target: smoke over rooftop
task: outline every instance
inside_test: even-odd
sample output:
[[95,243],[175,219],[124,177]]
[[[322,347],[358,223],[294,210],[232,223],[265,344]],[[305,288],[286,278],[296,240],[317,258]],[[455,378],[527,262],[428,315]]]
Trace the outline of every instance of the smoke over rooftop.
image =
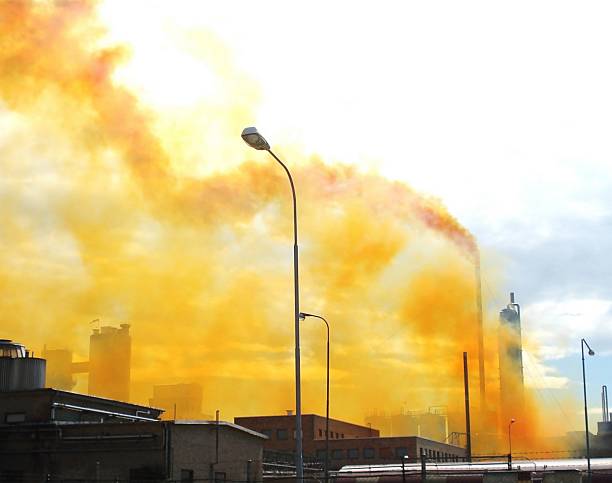
[[[227,168],[218,169],[224,160],[207,158],[210,145],[243,146],[239,133],[253,118],[258,89],[227,61],[212,66],[228,102],[221,107],[204,103],[172,114],[153,110],[113,78],[117,67],[130,58],[126,47],[105,45],[103,28],[96,20],[94,2],[3,2],[0,7],[3,34],[0,38],[0,217],[0,323],[6,333],[29,344],[69,346],[84,356],[92,318],[132,323],[132,399],[142,402],[150,397],[153,384],[195,381],[204,388],[204,411],[222,407],[225,416],[276,412],[292,406],[291,198],[284,175],[273,163],[244,147],[241,159],[227,159]],[[288,160],[296,180],[300,226],[302,309],[325,314],[332,326],[333,416],[362,421],[368,408],[397,407],[410,400],[416,408],[434,405],[462,406],[462,351],[470,352],[473,389],[477,388],[477,329],[473,267],[474,239],[437,199],[419,194],[407,186],[347,165],[329,164],[289,146],[277,152]],[[322,329],[310,321],[304,324],[303,348],[304,412],[322,412],[324,393],[324,342]],[[489,387],[495,388],[496,334],[487,327],[487,366],[491,365]],[[192,121],[202,128],[200,150],[187,125]]]

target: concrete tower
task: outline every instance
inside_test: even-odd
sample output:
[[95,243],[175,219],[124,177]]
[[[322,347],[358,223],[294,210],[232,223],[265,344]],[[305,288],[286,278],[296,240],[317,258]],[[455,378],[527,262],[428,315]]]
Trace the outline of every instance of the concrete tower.
[[130,324],[121,324],[119,328],[104,326],[99,329],[94,329],[90,339],[89,370],[89,382],[88,393],[92,395],[123,401],[129,401],[130,389],[131,343],[131,337],[129,333]]

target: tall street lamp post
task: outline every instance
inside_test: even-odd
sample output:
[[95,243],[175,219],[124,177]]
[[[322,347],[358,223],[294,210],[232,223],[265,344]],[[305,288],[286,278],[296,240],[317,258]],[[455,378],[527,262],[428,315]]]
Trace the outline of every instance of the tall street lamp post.
[[583,337],[581,340],[582,374],[583,380],[584,408],[585,424],[586,451],[587,455],[587,481],[590,483],[592,480],[591,473],[590,450],[589,432],[588,425],[587,395],[586,385],[585,362],[584,346],[588,347],[588,355],[591,356],[595,355],[595,353]]
[[263,136],[259,133],[255,127],[247,127],[242,132],[241,137],[249,146],[257,150],[265,150],[278,162],[285,171],[288,177],[291,188],[293,204],[293,230],[294,240],[293,251],[294,273],[294,323],[295,345],[295,376],[296,402],[295,406],[296,414],[295,424],[296,434],[296,478],[298,483],[303,481],[302,427],[301,414],[301,387],[300,364],[300,343],[299,310],[299,288],[297,218],[297,209],[295,188],[293,180],[289,171],[285,164],[271,151],[270,146]]
[[325,438],[325,482],[328,483],[329,473],[329,401],[330,379],[330,329],[328,321],[324,317],[313,314],[301,312],[299,318],[304,319],[307,317],[312,317],[317,318],[324,322],[326,326],[327,332],[326,357],[326,413],[325,417],[326,421]]
[[511,431],[512,425],[517,421],[513,418],[509,421],[508,428],[508,434],[509,446],[509,450],[510,462],[512,459],[512,444]]

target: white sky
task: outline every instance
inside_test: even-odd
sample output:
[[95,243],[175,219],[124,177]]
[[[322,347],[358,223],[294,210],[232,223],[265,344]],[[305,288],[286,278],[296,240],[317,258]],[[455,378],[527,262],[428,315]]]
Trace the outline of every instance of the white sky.
[[[405,181],[420,190],[441,198],[460,221],[476,234],[485,250],[505,261],[506,284],[524,305],[525,329],[542,347],[542,356],[549,360],[551,386],[568,383],[557,378],[555,360],[577,354],[580,337],[594,338],[599,352],[612,353],[612,264],[609,253],[612,230],[612,61],[612,2],[517,1],[432,1],[186,2],[113,0],[102,3],[101,12],[115,38],[134,45],[132,62],[121,77],[151,103],[177,109],[203,97],[214,98],[221,85],[209,67],[177,45],[177,32],[208,31],[225,47],[233,65],[260,91],[252,124],[258,126],[274,146],[292,145],[329,160],[356,164]],[[596,384],[605,383],[605,369],[612,358],[592,360]]]

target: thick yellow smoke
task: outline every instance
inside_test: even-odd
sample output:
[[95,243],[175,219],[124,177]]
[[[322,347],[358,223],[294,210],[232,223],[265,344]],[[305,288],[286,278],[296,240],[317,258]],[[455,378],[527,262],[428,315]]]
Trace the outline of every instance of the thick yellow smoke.
[[[52,3],[19,1],[0,3],[0,163],[2,174],[0,181],[0,320],[2,336],[19,340],[32,347],[67,347],[86,358],[91,319],[133,324],[133,400],[146,403],[154,383],[197,382],[204,387],[204,412],[220,408],[223,416],[278,413],[293,408],[291,198],[285,175],[273,161],[243,146],[243,159],[229,159],[230,169],[199,178],[188,173],[222,161],[202,158],[192,146],[181,150],[184,132],[158,112],[149,111],[132,92],[112,81],[116,66],[129,57],[126,48],[102,46],[103,31],[95,18],[95,5],[77,1]],[[462,411],[462,351],[470,352],[472,397],[477,407],[477,332],[472,238],[438,201],[418,194],[405,185],[346,166],[333,166],[292,153],[290,163],[298,188],[302,310],[326,315],[332,326],[332,416],[361,422],[368,409],[447,405],[451,411]],[[303,411],[324,412],[325,329],[312,318],[303,323]],[[236,95],[236,103],[209,111],[203,105],[184,114],[215,130],[218,144],[240,145],[239,128],[252,122],[253,100]],[[489,397],[496,404],[496,332],[487,330],[487,366]],[[228,60],[221,73],[228,86],[238,77]]]

